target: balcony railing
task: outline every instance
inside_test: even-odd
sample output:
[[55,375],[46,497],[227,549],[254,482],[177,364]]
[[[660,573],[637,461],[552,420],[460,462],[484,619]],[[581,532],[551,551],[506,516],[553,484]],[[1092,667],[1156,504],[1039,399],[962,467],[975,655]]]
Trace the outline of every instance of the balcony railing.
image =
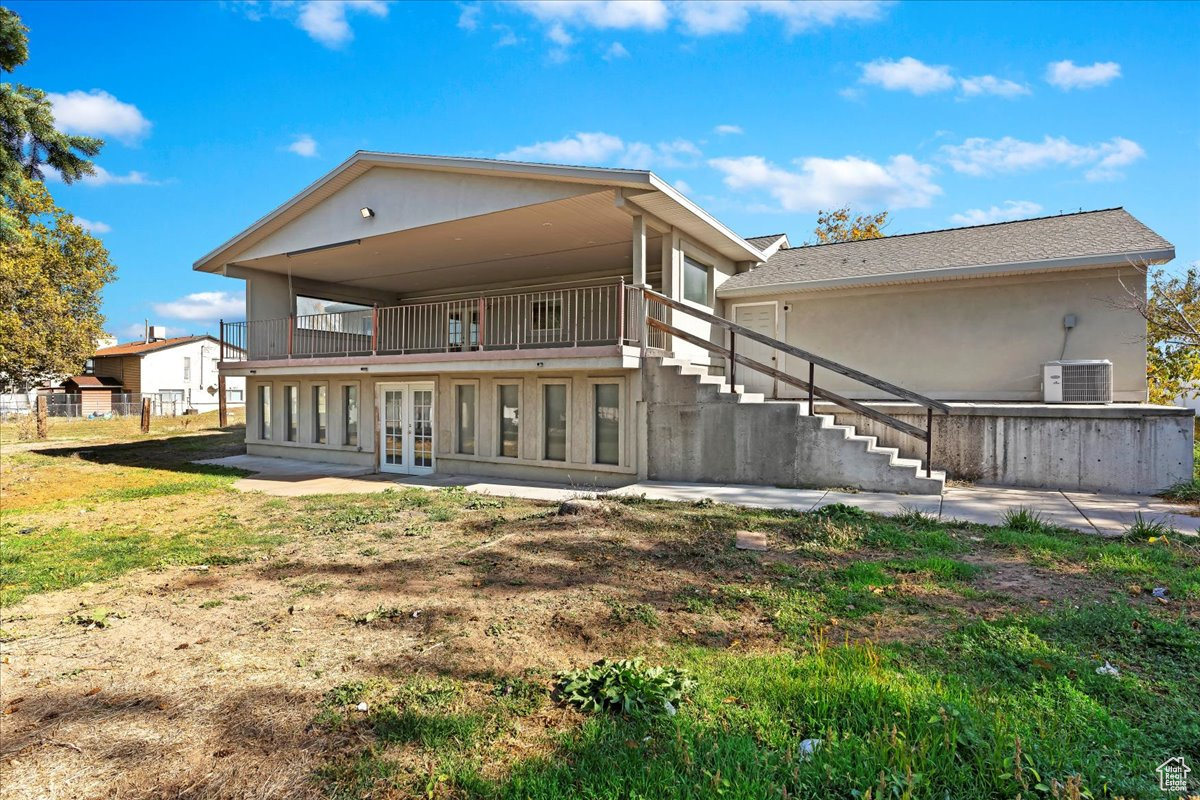
[[226,361],[293,359],[323,357],[437,353],[628,344],[640,344],[645,332],[644,317],[645,301],[641,293],[621,283],[611,285],[489,295],[454,300],[407,304],[356,311],[241,322],[221,322],[222,359]]

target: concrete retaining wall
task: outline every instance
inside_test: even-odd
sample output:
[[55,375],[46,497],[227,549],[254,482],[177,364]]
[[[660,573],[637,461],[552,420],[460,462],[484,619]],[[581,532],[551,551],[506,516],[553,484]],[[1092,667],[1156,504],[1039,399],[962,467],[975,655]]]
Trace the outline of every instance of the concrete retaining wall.
[[872,450],[861,438],[848,438],[846,431],[830,427],[830,420],[803,415],[803,405],[792,402],[739,403],[734,395],[720,393],[713,384],[700,385],[696,377],[680,374],[673,368],[647,365],[643,373],[643,388],[647,409],[647,476],[652,480],[769,485],[785,487],[843,487],[874,491],[938,494],[943,481],[918,475],[914,467],[891,464],[891,453]]
[[[950,416],[935,414],[933,468],[946,470],[949,478],[998,485],[1136,494],[1156,494],[1193,476],[1193,415],[1189,410],[1163,406],[1117,404],[1104,406],[1073,405],[952,403]],[[900,448],[902,456],[924,458],[924,443],[860,416],[819,402],[817,412],[834,413],[838,423],[854,425],[860,433],[878,436],[881,445]],[[924,412],[909,404],[875,404],[871,406],[923,428],[925,424]]]

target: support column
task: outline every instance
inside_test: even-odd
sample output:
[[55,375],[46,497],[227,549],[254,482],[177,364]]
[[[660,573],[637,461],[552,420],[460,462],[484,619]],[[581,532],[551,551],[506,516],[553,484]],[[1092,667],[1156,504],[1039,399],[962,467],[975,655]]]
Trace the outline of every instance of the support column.
[[632,215],[632,251],[631,256],[633,276],[632,281],[634,285],[643,287],[647,286],[646,247],[647,249],[646,221],[644,215]]

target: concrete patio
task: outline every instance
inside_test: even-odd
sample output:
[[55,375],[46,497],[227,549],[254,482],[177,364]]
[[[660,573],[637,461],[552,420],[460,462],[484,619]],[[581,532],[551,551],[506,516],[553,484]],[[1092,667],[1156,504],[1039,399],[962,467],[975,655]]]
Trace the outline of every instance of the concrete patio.
[[942,497],[740,485],[721,485],[645,481],[614,489],[445,474],[417,477],[385,474],[358,467],[270,457],[241,455],[198,462],[241,469],[257,473],[234,482],[236,490],[282,496],[379,492],[405,486],[433,489],[458,486],[477,493],[553,502],[581,496],[644,496],[649,499],[689,502],[707,499],[717,502],[753,507],[809,511],[835,503],[852,505],[873,513],[895,514],[914,509],[942,520],[999,525],[1007,511],[1023,508],[1039,513],[1050,524],[1103,536],[1120,536],[1141,513],[1146,520],[1161,522],[1186,535],[1195,537],[1200,529],[1200,509],[1145,496],[1083,493],[987,486],[949,486]]

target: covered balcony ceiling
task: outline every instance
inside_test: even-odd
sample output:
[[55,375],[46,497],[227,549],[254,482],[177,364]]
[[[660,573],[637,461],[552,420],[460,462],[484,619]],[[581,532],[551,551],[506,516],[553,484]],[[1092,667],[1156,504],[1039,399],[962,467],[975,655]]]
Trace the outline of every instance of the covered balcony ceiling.
[[[487,289],[515,282],[527,284],[573,277],[629,275],[631,271],[632,220],[630,214],[617,207],[613,190],[604,191],[386,234],[327,247],[236,262],[241,266],[314,280],[345,284],[406,295],[464,289]],[[660,234],[648,228],[647,263],[653,272],[662,263]]]

